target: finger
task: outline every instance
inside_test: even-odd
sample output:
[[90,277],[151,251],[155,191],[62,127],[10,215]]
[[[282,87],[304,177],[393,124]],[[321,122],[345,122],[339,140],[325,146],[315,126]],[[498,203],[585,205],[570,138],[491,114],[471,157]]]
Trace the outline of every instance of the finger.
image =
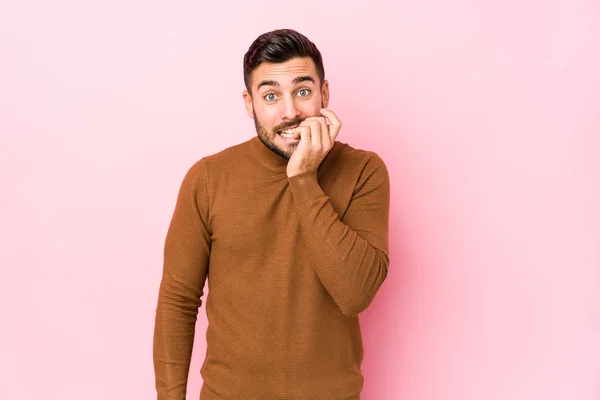
[[300,136],[300,142],[298,146],[301,147],[311,148],[311,134],[310,127],[305,125],[301,125],[296,128],[295,129],[295,134],[294,136],[298,135],[299,138]]
[[332,146],[332,142],[327,121],[325,117],[317,117],[319,118],[315,118],[319,121],[321,128],[321,142],[324,150],[328,151]]
[[[310,122],[312,127],[313,123],[315,127],[314,129],[319,129],[320,137],[320,141],[323,149],[329,149],[331,145],[331,140],[329,131],[329,127],[327,121],[325,117],[309,117],[304,121]],[[318,121],[318,125],[314,124]]]
[[323,148],[322,140],[322,136],[321,125],[319,121],[312,118],[308,120],[308,125],[309,123],[313,150],[318,154],[320,154]]
[[327,109],[322,109],[321,112],[330,122],[329,129],[329,135],[333,143],[340,131],[342,124],[338,117],[331,110]]
[[322,151],[322,142],[321,135],[322,137],[320,123],[313,117],[309,117],[304,120],[300,125],[303,126],[309,127],[310,131],[312,151],[319,153]]

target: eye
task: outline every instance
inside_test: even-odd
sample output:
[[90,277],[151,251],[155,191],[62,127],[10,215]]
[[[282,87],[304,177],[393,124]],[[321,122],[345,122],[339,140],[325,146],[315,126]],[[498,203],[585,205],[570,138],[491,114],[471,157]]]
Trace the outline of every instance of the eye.
[[298,91],[298,95],[302,97],[305,97],[309,95],[310,94],[310,90],[308,89],[300,89],[302,90]]
[[269,93],[264,96],[265,100],[269,101],[273,101],[277,99],[276,98],[277,96],[273,93]]

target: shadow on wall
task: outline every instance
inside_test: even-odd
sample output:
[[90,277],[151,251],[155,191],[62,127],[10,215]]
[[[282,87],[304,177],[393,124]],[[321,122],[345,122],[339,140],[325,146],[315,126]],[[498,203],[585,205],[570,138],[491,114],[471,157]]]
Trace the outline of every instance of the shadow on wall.
[[[414,360],[415,349],[410,349],[411,336],[410,332],[416,329],[414,315],[419,264],[414,248],[416,225],[414,216],[425,212],[414,208],[425,206],[416,200],[429,181],[426,175],[427,166],[422,164],[427,162],[409,139],[410,135],[402,135],[411,129],[407,124],[399,123],[397,115],[379,119],[377,110],[367,111],[364,106],[346,104],[347,114],[343,141],[355,147],[374,151],[383,158],[389,171],[391,188],[389,246],[390,252],[390,264],[387,278],[370,307],[360,315],[360,319],[365,353],[362,368],[365,379],[364,389],[361,395],[361,400],[392,400],[410,397],[415,388],[411,388],[411,372],[414,366],[408,360]],[[359,116],[370,115],[367,122]],[[394,131],[389,133],[393,125]]]
[[[403,174],[399,173],[399,164],[390,165],[388,161],[392,156],[408,160],[402,152],[386,154],[377,152],[386,162],[389,169],[391,184],[390,221],[389,240],[390,264],[387,278],[370,307],[361,314],[360,318],[365,355],[362,368],[365,379],[365,385],[361,396],[361,400],[385,400],[397,397],[398,385],[404,381],[402,371],[407,370],[403,367],[404,351],[407,341],[404,333],[409,329],[409,320],[406,310],[411,307],[409,289],[411,278],[411,271],[416,268],[415,263],[411,261],[409,252],[403,239],[408,237],[409,233],[403,226],[399,210],[404,209],[399,188],[407,186],[402,184]],[[409,167],[404,170],[414,170]],[[405,147],[404,152],[410,151]]]

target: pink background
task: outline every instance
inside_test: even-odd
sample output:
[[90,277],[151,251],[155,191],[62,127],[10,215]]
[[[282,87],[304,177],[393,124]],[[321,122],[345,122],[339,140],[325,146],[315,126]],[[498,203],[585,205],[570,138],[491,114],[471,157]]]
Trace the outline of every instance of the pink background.
[[[288,26],[304,33],[322,49],[332,94],[331,107],[345,123],[338,140],[378,152],[388,164],[392,181],[391,236],[392,261],[389,277],[371,308],[361,316],[365,343],[365,400],[599,400],[600,394],[600,5],[596,0],[514,1],[436,1],[362,2],[216,2],[206,5],[199,1],[5,1],[0,7],[0,314],[0,399],[149,399],[155,397],[151,348],[164,238],[183,173],[198,159],[256,135],[242,105],[242,56],[254,38],[267,30]],[[201,381],[198,371],[204,355],[205,308],[201,309],[188,398],[197,400]]]

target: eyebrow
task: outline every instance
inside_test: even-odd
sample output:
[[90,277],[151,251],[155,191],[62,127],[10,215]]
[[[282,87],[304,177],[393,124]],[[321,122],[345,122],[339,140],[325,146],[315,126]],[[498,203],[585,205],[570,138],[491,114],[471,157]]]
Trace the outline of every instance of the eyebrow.
[[[292,83],[295,84],[308,81],[314,83],[315,83],[315,79],[308,75],[303,76],[295,77]],[[257,90],[261,88],[263,86],[280,86],[279,82],[278,82],[274,80],[264,80],[259,83],[257,87]]]

